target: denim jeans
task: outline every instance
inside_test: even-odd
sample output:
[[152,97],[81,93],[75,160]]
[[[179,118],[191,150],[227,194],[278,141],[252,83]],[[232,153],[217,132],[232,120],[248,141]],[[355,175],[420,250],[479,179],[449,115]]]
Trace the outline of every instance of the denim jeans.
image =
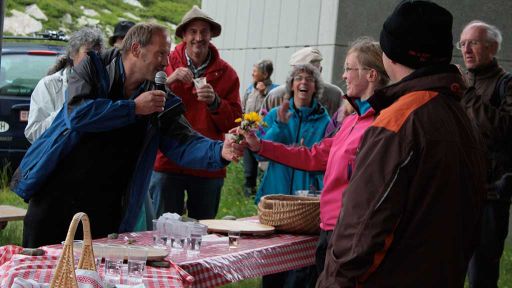
[[185,190],[187,193],[186,208],[189,217],[196,219],[213,219],[217,215],[220,200],[220,196],[222,188],[224,182],[224,178],[209,178],[193,176],[181,174],[157,172],[153,171],[150,183],[149,191],[153,202],[153,206],[158,216],[166,212],[176,213],[182,215],[185,213]]
[[469,264],[468,273],[468,279],[471,288],[491,287],[496,288],[499,277],[499,267],[500,261],[504,248],[504,243],[508,233],[510,201],[502,200],[487,200],[484,204],[481,226],[480,241]]

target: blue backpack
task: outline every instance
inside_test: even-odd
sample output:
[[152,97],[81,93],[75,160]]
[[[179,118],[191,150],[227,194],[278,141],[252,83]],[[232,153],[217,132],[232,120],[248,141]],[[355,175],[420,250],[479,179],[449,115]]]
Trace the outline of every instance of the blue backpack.
[[[61,159],[67,155],[75,146],[79,141],[83,132],[75,131],[69,129],[66,123],[66,116],[67,110],[65,105],[60,110],[49,128],[31,145],[14,174],[11,183],[10,188],[26,202],[36,193],[52,173]],[[92,51],[87,53],[93,62],[98,80],[99,85],[98,98],[107,98],[109,87],[109,75],[98,54]]]

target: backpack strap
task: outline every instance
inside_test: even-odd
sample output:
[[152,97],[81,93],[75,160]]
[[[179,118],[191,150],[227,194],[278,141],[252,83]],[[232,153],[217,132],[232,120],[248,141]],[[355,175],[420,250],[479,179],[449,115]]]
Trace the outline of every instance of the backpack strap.
[[496,107],[500,107],[501,104],[505,99],[506,94],[509,82],[512,80],[512,73],[506,72],[497,80],[495,88],[491,99],[491,104],[492,104]]
[[99,83],[99,95],[97,95],[101,98],[107,98],[108,93],[109,89],[109,76],[107,71],[101,60],[100,56],[97,52],[93,51],[90,51],[87,53],[95,67],[97,79],[96,78],[98,85]]

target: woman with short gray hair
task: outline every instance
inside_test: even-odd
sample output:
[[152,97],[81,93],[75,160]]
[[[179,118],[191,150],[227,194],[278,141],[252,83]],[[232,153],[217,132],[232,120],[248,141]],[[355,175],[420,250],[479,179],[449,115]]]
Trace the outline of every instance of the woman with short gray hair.
[[59,57],[55,65],[49,71],[48,75],[40,80],[34,90],[31,96],[29,116],[27,126],[25,129],[25,135],[31,143],[37,139],[51,124],[58,112],[63,106],[65,99],[65,92],[67,88],[68,77],[71,72],[74,65],[78,65],[85,57],[89,51],[101,51],[104,46],[103,33],[97,28],[85,27],[73,33],[69,40],[65,55]]
[[[268,126],[263,133],[257,133],[261,139],[295,146],[303,146],[309,148],[322,140],[325,130],[330,119],[326,110],[318,101],[318,97],[322,92],[323,82],[318,69],[310,64],[294,65],[286,83],[286,89],[290,99],[285,101],[278,107],[273,108],[264,119]],[[255,203],[259,203],[261,196],[272,194],[285,194],[292,195],[299,190],[313,190],[320,191],[323,187],[323,172],[309,172],[289,167],[273,161],[269,161],[269,165],[256,195]]]

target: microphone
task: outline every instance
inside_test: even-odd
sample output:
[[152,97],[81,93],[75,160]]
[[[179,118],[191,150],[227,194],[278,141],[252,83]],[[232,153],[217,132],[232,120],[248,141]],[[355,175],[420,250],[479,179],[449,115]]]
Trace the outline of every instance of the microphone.
[[166,81],[167,79],[166,74],[164,71],[160,71],[156,73],[155,78],[155,90],[159,90],[165,92],[166,92],[166,86],[165,88]]
[[[165,93],[166,93],[166,89],[165,85],[166,81],[166,73],[163,71],[158,71],[155,76],[155,90],[159,90],[164,92]],[[158,116],[159,114],[160,113],[156,112],[151,115],[151,122],[156,126],[160,126]],[[166,97],[167,99],[167,94]]]

